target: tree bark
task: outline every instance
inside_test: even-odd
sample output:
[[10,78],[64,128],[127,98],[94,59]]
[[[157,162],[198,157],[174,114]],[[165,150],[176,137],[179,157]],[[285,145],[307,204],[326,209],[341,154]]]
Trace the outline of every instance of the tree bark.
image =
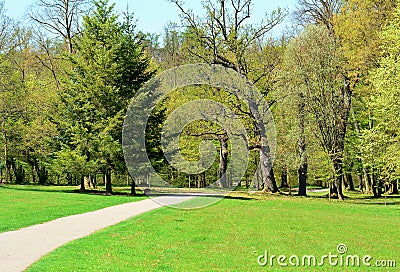
[[86,190],[85,185],[85,179],[84,175],[82,175],[80,181],[80,191],[84,192]]
[[90,187],[91,185],[93,189],[96,189],[96,175],[89,175],[89,177]]
[[343,158],[345,143],[345,138],[347,130],[347,126],[351,108],[351,97],[352,93],[349,80],[346,76],[343,80],[343,85],[341,88],[341,93],[340,102],[342,106],[339,110],[336,117],[334,131],[335,136],[333,141],[331,145],[326,146],[326,150],[328,150],[333,164],[334,176],[334,181],[331,186],[331,195],[336,195],[340,201],[344,201],[343,188],[343,178],[344,174],[343,169]]
[[36,183],[35,168],[34,164],[30,163],[32,175],[32,183],[35,184]]
[[365,190],[366,188],[365,193],[368,194],[372,194],[373,192],[372,186],[373,187],[371,176],[366,170],[365,175]]
[[282,167],[281,180],[281,188],[286,188],[290,187],[288,185],[288,175],[287,166],[283,166],[285,167]]
[[33,160],[34,164],[37,176],[38,176],[38,183],[39,185],[43,185],[47,183],[48,179],[48,171],[47,171],[45,166],[44,165],[42,166],[39,165],[39,161],[36,159]]
[[398,181],[399,180],[394,180],[396,181],[392,181],[392,187],[391,194],[399,194]]
[[298,145],[298,149],[300,160],[300,165],[298,171],[298,196],[307,196],[306,190],[307,182],[307,178],[308,160],[306,152],[305,126],[305,97],[303,92],[300,92],[298,97],[299,101],[298,108],[298,126],[299,132]]
[[306,163],[302,163],[299,168],[298,172],[299,178],[299,186],[298,195],[301,196],[307,196],[306,188],[307,186],[307,172],[308,164]]
[[364,184],[365,182],[362,174],[359,174],[358,177],[359,183],[359,187],[358,191],[362,193],[364,193]]
[[[11,184],[13,181],[12,167],[10,162],[7,162],[6,167],[6,169],[8,177],[8,181],[6,179],[6,182],[10,182]],[[12,162],[12,159],[11,160]]]
[[106,194],[108,195],[112,195],[112,189],[111,176],[111,172],[112,172],[110,168],[108,168],[105,173],[105,180]]
[[355,189],[353,179],[351,172],[347,173],[345,174],[347,175],[345,175],[348,187],[348,188],[350,191],[354,191]]
[[218,136],[219,140],[220,146],[220,160],[219,173],[220,183],[220,187],[225,188],[227,187],[226,173],[228,161],[228,153],[229,155],[228,146],[228,136],[225,134]]
[[260,155],[260,164],[262,177],[263,191],[267,192],[271,192],[274,193],[278,191],[272,165],[272,159],[270,156],[269,146],[263,146],[265,147],[261,148]]
[[378,188],[379,186],[377,180],[376,174],[374,173],[374,169],[372,169],[372,191],[375,198],[379,198],[380,196],[379,197],[379,192]]
[[343,188],[342,189],[343,179],[343,167],[341,159],[337,158],[333,160],[334,174],[334,181],[331,185],[330,191],[331,197],[335,198],[337,197],[340,201],[344,201]]
[[135,180],[131,177],[131,186],[130,195],[136,195],[136,190],[135,186],[136,186]]
[[378,180],[378,176],[375,172],[375,170],[373,170],[372,178],[373,190],[373,194],[375,198],[380,198],[382,195],[382,182]]

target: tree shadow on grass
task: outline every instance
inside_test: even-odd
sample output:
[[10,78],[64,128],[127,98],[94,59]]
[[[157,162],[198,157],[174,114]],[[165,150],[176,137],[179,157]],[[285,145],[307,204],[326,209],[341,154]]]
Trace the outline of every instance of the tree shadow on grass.
[[358,198],[351,198],[351,203],[362,205],[385,205],[383,206],[390,205],[400,205],[400,195],[385,195],[378,198],[373,196],[361,196]]
[[[25,191],[40,192],[61,193],[79,194],[96,195],[102,195],[106,196],[107,195],[105,190],[93,189],[88,189],[83,191],[79,189],[68,188],[62,189],[63,186],[57,187],[57,189],[47,188],[46,189],[46,185],[43,185],[43,187],[37,187],[37,185],[35,185],[35,187],[30,188],[26,185],[22,187],[14,186],[10,187],[6,185],[0,185],[0,188],[2,188],[10,190]],[[136,195],[131,195],[130,193],[126,192],[120,192],[116,191],[111,195],[119,196],[140,197],[146,196],[143,192],[139,191]],[[50,186],[54,186],[56,185],[52,185]]]
[[[82,194],[93,195],[97,195],[110,196],[110,195],[107,195],[106,190],[91,189],[87,189],[83,191],[79,189],[74,189],[74,190],[67,192],[70,193]],[[130,194],[129,192],[125,192],[115,191],[111,194],[111,196],[121,196],[138,197],[142,197],[147,195],[142,192],[142,191],[137,190],[137,193],[134,195]]]
[[237,196],[218,194],[214,194],[194,193],[151,193],[147,195],[151,197],[165,196],[169,196],[186,197],[191,197],[195,196],[209,198],[219,198],[223,199],[242,200],[254,200],[254,198],[250,197],[241,196]]
[[[362,205],[400,205],[400,195],[392,195],[382,196],[378,198],[373,196],[359,195],[361,196],[351,196],[345,195],[344,202],[344,203],[348,203]],[[321,199],[329,200],[329,194],[324,194],[326,195],[306,196],[310,198]],[[338,201],[337,197],[333,198],[330,199],[333,201]]]
[[[17,186],[19,185],[14,185],[11,187],[10,187],[7,185],[0,185],[0,188],[9,189],[7,190],[26,191],[43,192],[62,193],[73,193],[74,189],[67,189],[63,190],[57,189],[50,189],[52,188],[45,189],[47,185],[43,185],[43,187],[38,188],[36,184],[35,186],[37,187],[28,188],[29,185],[24,185],[20,187]],[[60,188],[62,187],[61,185]],[[52,186],[54,186],[53,184]]]

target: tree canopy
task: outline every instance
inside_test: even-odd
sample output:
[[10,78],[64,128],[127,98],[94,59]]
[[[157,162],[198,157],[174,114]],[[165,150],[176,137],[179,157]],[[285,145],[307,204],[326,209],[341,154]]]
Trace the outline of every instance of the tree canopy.
[[[122,144],[123,123],[130,103],[142,86],[157,74],[180,65],[198,63],[221,66],[235,72],[257,88],[273,114],[278,147],[276,154],[263,134],[264,128],[256,120],[250,104],[223,87],[195,85],[172,91],[152,111],[145,130],[146,150],[150,161],[161,177],[177,187],[206,187],[218,180],[221,188],[234,184],[248,188],[254,185],[260,192],[285,193],[298,186],[298,195],[307,196],[307,185],[330,187],[329,196],[344,200],[347,190],[355,190],[378,197],[385,193],[398,193],[400,175],[399,122],[399,55],[400,19],[399,2],[395,0],[299,0],[292,17],[285,9],[267,10],[264,18],[254,18],[253,8],[261,8],[251,1],[206,0],[202,4],[203,10],[192,11],[185,1],[168,0],[181,16],[181,21],[168,23],[162,34],[145,33],[135,25],[135,15],[130,11],[120,12],[108,0],[38,0],[28,11],[29,24],[19,23],[8,17],[2,1],[0,5],[0,105],[1,138],[0,181],[9,183],[74,184],[84,190],[89,186],[104,185],[108,194],[112,193],[112,184],[131,184],[133,194],[136,185],[151,186],[152,177],[143,176],[141,180],[131,180],[124,159]],[[166,157],[162,139],[167,118],[190,101],[210,100],[226,106],[242,124],[248,137],[245,148],[250,153],[245,175],[239,178],[230,167],[234,149],[226,131],[215,122],[200,120],[187,124],[181,132],[178,149],[188,161],[199,161],[202,141],[209,141],[216,147],[215,160],[208,169],[199,173],[186,173],[175,168]],[[276,26],[288,18],[296,31],[272,34]]]

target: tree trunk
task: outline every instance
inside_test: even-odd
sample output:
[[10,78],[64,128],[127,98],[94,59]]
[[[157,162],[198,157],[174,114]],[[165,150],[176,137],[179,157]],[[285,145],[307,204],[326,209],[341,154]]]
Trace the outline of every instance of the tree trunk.
[[345,175],[348,187],[348,188],[350,191],[354,191],[355,190],[352,174],[350,173],[346,173],[346,175]]
[[31,165],[32,179],[32,183],[35,184],[36,182],[35,167],[35,165],[30,161],[29,160],[30,167]]
[[85,183],[85,178],[82,174],[80,181],[80,191],[84,192],[85,190],[86,192]]
[[135,189],[136,185],[135,181],[131,176],[131,186],[130,195],[136,195],[136,187]]
[[5,128],[5,118],[3,115],[2,122],[2,131],[3,137],[4,149],[4,153],[5,171],[5,182],[7,183],[8,181],[11,182],[11,179],[9,179],[9,167],[7,163],[8,159],[8,149],[7,136]]
[[48,179],[48,171],[47,171],[45,166],[40,166],[38,160],[36,159],[34,159],[34,163],[36,171],[36,173],[38,177],[38,183],[39,185],[43,185],[47,183]]
[[[256,122],[255,126],[257,133],[259,137],[260,145],[259,152],[260,150],[259,160],[259,164],[261,175],[263,190],[265,192],[271,192],[273,193],[278,192],[278,189],[274,175],[273,168],[273,159],[271,155],[270,145],[267,137],[267,133],[265,125],[261,122]],[[255,101],[249,101],[249,107],[252,113],[258,115],[258,106]]]
[[22,184],[24,181],[25,175],[25,171],[22,166],[22,165],[16,163],[16,162],[15,158],[12,158],[11,162],[11,166],[14,173],[15,181],[16,184]]
[[281,188],[286,188],[290,187],[288,185],[288,175],[287,166],[283,166],[285,167],[282,167],[281,180]]
[[299,133],[298,144],[298,148],[300,160],[300,165],[298,171],[298,195],[303,196],[307,195],[306,191],[307,181],[307,171],[308,167],[306,150],[305,129],[305,99],[304,95],[301,91],[299,94],[298,115],[298,125]]
[[34,161],[36,161],[30,157],[29,151],[27,151],[25,156],[25,160],[28,164],[30,166],[32,179],[32,183],[35,184],[35,182],[36,184],[35,165]]
[[383,191],[382,192],[383,184],[381,181],[378,181],[377,191],[378,197],[382,197]]
[[354,167],[354,163],[352,160],[349,165],[349,168],[347,172],[346,170],[345,176],[346,188],[351,191],[353,191],[355,190],[353,178],[352,173]]
[[367,194],[371,194],[373,193],[372,186],[372,181],[371,176],[370,174],[366,172],[365,175],[365,193]]
[[112,195],[112,190],[111,175],[111,171],[112,173],[111,169],[108,168],[105,173],[105,180],[106,194],[108,195]]
[[301,196],[307,196],[306,188],[307,186],[307,172],[308,164],[306,163],[302,163],[304,164],[301,164],[298,171],[299,179],[299,186],[298,195]]
[[377,180],[376,175],[374,172],[374,169],[372,169],[372,191],[375,198],[378,198],[379,197],[378,186],[379,188]]
[[220,150],[220,164],[219,169],[220,187],[225,188],[227,187],[226,173],[228,161],[228,153],[229,155],[228,146],[228,136],[225,134],[219,136]]
[[382,182],[378,180],[378,177],[374,170],[373,169],[372,179],[373,187],[373,191],[374,197],[379,198],[382,196]]
[[274,193],[278,191],[272,165],[272,158],[270,157],[269,146],[266,147],[262,148],[261,147],[260,156],[260,163],[262,178],[263,187],[263,191],[267,192],[271,192]]
[[364,193],[364,189],[365,185],[364,184],[365,182],[362,174],[360,174],[358,175],[359,185],[359,192]]
[[334,182],[332,183],[330,192],[332,197],[337,197],[341,201],[345,200],[344,199],[342,183],[343,185],[343,170],[342,161],[339,159],[335,159],[333,163],[334,171]]
[[331,161],[333,162],[334,174],[334,183],[332,184],[331,193],[336,192],[339,200],[342,201],[344,200],[343,189],[342,182],[343,184],[343,156],[345,148],[345,139],[347,130],[347,126],[351,108],[351,104],[352,92],[350,85],[350,81],[346,76],[343,81],[343,85],[341,88],[341,101],[340,99],[341,106],[337,114],[335,122],[334,136],[333,145],[325,147],[330,151],[331,157]]
[[[9,161],[7,162],[6,163],[6,176],[8,176],[8,182],[12,183],[13,181],[12,166],[10,161]],[[11,160],[12,162],[12,159]],[[7,180],[6,181],[7,183]]]
[[73,176],[69,173],[67,173],[67,184],[69,185],[73,185]]
[[391,194],[399,194],[398,181],[399,180],[394,180],[396,181],[392,181],[392,190]]
[[89,175],[89,182],[90,186],[94,189],[96,189],[96,175]]

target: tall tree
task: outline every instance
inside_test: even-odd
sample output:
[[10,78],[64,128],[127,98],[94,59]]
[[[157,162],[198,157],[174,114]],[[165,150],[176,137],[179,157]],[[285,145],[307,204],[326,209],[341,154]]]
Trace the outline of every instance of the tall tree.
[[5,181],[11,181],[11,166],[10,145],[10,138],[13,125],[20,109],[17,96],[17,91],[20,87],[15,80],[18,75],[16,72],[15,68],[12,64],[12,52],[15,46],[15,35],[14,22],[5,13],[4,2],[0,1],[0,50],[1,54],[0,63],[0,72],[1,76],[0,91],[1,98],[0,111],[0,115],[3,156],[4,178]]
[[371,71],[375,69],[379,66],[379,60],[382,53],[381,40],[379,34],[388,17],[390,17],[393,9],[397,4],[397,0],[385,0],[381,1],[375,0],[348,0],[344,4],[340,13],[335,17],[334,22],[337,40],[344,60],[342,65],[348,76],[353,95],[352,103],[350,134],[347,140],[350,148],[346,148],[347,167],[350,172],[354,162],[359,174],[361,186],[361,190],[367,193],[373,193],[377,195],[377,181],[378,165],[371,164],[371,161],[366,156],[365,150],[361,150],[366,146],[364,141],[359,142],[362,137],[362,131],[373,129],[373,123],[371,111],[368,106],[373,91],[370,78]]
[[334,182],[332,186],[332,193],[336,193],[340,200],[343,200],[342,188],[343,168],[342,170],[344,146],[348,115],[350,109],[351,93],[345,77],[344,77],[340,68],[340,56],[337,51],[335,42],[333,38],[325,27],[317,26],[310,26],[297,38],[292,41],[288,49],[289,58],[293,67],[298,79],[300,79],[309,110],[312,114],[318,127],[318,137],[322,146],[331,159],[334,172]]
[[400,4],[395,10],[392,16],[387,22],[379,36],[382,41],[382,46],[384,53],[379,62],[380,67],[373,70],[371,74],[371,79],[373,88],[371,99],[368,104],[368,107],[371,111],[374,124],[373,128],[363,130],[361,143],[362,147],[361,149],[365,155],[365,159],[367,163],[373,163],[379,167],[379,173],[374,173],[377,177],[379,183],[375,184],[378,190],[374,190],[374,196],[380,196],[380,192],[379,188],[385,183],[390,184],[391,191],[398,193],[398,181],[400,178],[400,162],[399,158],[400,150],[399,146],[400,134],[399,125],[400,119],[398,113],[400,109],[400,94],[399,90],[400,76],[400,47],[398,41],[400,34]]
[[[131,99],[142,84],[151,77],[152,72],[148,70],[149,62],[143,44],[135,32],[130,16],[126,16],[121,24],[118,20],[118,16],[114,12],[114,5],[109,5],[107,0],[93,1],[95,8],[89,15],[84,17],[82,33],[75,41],[75,53],[70,55],[72,69],[69,73],[69,78],[65,83],[66,91],[61,94],[64,104],[65,124],[67,132],[65,136],[68,140],[69,145],[72,150],[79,150],[80,154],[86,157],[88,163],[93,160],[98,160],[98,167],[104,176],[106,184],[106,190],[108,194],[112,194],[111,179],[112,170],[124,169],[121,141],[121,135],[123,119],[126,109]],[[81,173],[86,176],[92,173]]]
[[[232,1],[220,0],[211,0],[205,1],[203,7],[207,14],[203,17],[197,17],[189,10],[185,9],[181,1],[175,0],[169,0],[177,6],[181,13],[184,25],[188,32],[189,38],[186,44],[186,49],[194,60],[208,63],[219,64],[234,70],[256,84],[266,79],[271,72],[272,63],[266,63],[261,67],[252,65],[255,61],[249,57],[251,50],[255,44],[261,45],[261,52],[268,48],[268,44],[259,43],[270,31],[283,20],[285,13],[279,9],[271,13],[269,17],[264,20],[262,26],[256,27],[248,23],[248,19],[250,18],[252,1],[246,1],[236,0]],[[260,164],[264,189],[266,191],[275,192],[278,190],[275,179],[272,166],[272,159],[269,144],[263,145],[259,144],[260,148]],[[261,138],[263,128],[256,125],[255,129]],[[268,91],[268,84],[263,84],[262,89],[266,94]],[[243,108],[241,112],[246,112]]]

